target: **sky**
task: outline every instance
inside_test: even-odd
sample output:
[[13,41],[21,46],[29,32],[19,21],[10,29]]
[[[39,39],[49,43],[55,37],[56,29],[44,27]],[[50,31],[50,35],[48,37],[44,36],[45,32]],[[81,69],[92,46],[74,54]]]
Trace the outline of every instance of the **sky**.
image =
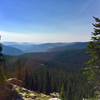
[[91,32],[93,31],[92,23],[94,22],[93,17],[93,16],[98,17],[100,17],[100,0],[0,0],[0,34],[2,37],[2,41],[17,42],[33,42],[37,43],[44,42],[74,42],[85,41],[89,41],[91,36]]

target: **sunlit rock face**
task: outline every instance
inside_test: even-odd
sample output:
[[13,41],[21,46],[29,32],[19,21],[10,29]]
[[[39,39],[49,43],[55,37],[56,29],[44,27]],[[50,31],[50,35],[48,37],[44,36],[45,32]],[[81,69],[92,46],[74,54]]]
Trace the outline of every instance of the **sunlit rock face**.
[[5,85],[0,85],[0,100],[13,100],[11,99],[16,100],[16,98],[20,98],[19,97],[16,91],[14,90],[12,85],[8,84],[3,84]]
[[16,85],[22,87],[23,86],[23,82],[22,81],[15,78],[11,78],[7,80],[8,83],[14,85]]
[[23,100],[62,100],[60,99],[59,98],[59,94],[57,93],[52,93],[49,95],[44,94],[42,93],[38,93],[34,91],[29,90],[25,88],[17,86],[14,86],[14,87],[17,92],[21,97]]
[[52,99],[48,99],[51,100],[62,100],[58,98],[50,98]]
[[0,100],[18,100],[16,99],[20,100],[24,100],[22,99],[21,98],[21,97],[14,88],[14,84],[22,86],[22,84],[20,80],[19,82],[16,78],[16,82],[15,79],[8,79],[7,81],[2,84],[0,84]]
[[54,93],[50,93],[50,95],[47,95],[42,93],[38,93],[34,91],[29,90],[25,88],[23,88],[23,82],[15,78],[11,78],[9,79],[2,85],[0,85],[0,100],[60,100],[59,97],[59,93],[55,93],[54,91]]

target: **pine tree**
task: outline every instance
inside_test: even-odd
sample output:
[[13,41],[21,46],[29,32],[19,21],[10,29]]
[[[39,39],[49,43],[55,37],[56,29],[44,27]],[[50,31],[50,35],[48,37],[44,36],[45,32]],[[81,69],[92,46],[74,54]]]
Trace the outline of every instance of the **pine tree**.
[[[0,84],[4,83],[5,79],[4,72],[3,71],[4,59],[2,52],[2,44],[0,42]],[[1,40],[1,36],[0,38]]]
[[94,85],[95,87],[100,86],[100,19],[99,18],[95,18],[94,16],[95,22],[95,24],[93,24],[94,28],[94,32],[92,32],[92,37],[90,42],[89,43],[88,47],[88,51],[90,55],[90,59],[87,64],[87,67],[86,67],[84,72],[87,77],[89,83]]
[[64,84],[62,84],[61,89],[60,96],[61,100],[66,100],[65,93],[65,89]]
[[46,87],[45,85],[46,91],[47,94],[51,93],[51,79],[49,71],[47,69],[46,76],[46,85],[45,83]]

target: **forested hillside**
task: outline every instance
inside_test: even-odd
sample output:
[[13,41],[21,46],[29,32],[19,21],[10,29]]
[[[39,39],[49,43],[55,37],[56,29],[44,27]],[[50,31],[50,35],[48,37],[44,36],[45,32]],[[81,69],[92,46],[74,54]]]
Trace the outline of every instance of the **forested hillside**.
[[100,0],[0,0],[0,100],[100,100]]
[[[61,88],[64,87],[64,88],[63,92],[65,93],[64,96],[65,100],[68,98],[70,98],[70,100],[81,100],[85,95],[86,97],[91,95],[89,91],[91,91],[91,90],[86,82],[86,79],[82,76],[80,72],[85,65],[85,63],[89,58],[89,56],[87,54],[86,49],[74,49],[70,50],[66,49],[66,50],[54,52],[36,53],[32,53],[26,54],[19,56],[5,56],[6,60],[6,65],[8,72],[8,77],[15,77],[18,79],[23,81],[24,83],[25,88],[30,89],[30,90],[44,93],[48,94],[53,92],[57,92],[58,93],[62,92]],[[86,92],[85,89],[90,90]]]
[[[67,70],[71,70],[72,72],[72,70],[77,71],[81,70],[85,65],[85,62],[89,59],[89,55],[87,54],[86,49],[77,49],[73,50],[73,49],[71,50],[66,50],[57,52],[53,52],[37,53],[32,53],[26,54],[19,56],[5,56],[7,64],[7,68],[9,69],[13,68],[11,69],[18,67],[16,66],[20,66],[22,69],[22,67],[26,67],[26,68],[28,67],[33,69],[34,71],[34,68],[42,67],[46,66],[48,68],[59,68]],[[14,65],[15,67],[12,66]]]
[[[90,65],[94,62],[91,62],[91,59],[87,65],[87,63],[86,63],[91,57],[91,55],[94,57],[95,53],[95,50],[91,51],[91,49],[95,46],[94,42],[90,42],[89,47],[88,47],[90,51],[89,51],[91,54],[90,56],[88,52],[87,53],[88,49],[86,49],[87,43],[84,45],[82,46],[81,44],[80,46],[76,44],[71,46],[62,46],[62,48],[58,48],[52,49],[48,52],[31,53],[27,53],[22,55],[16,56],[9,56],[5,55],[5,61],[7,78],[14,77],[12,78],[16,77],[19,81],[20,80],[24,83],[24,87],[30,90],[35,91],[41,93],[41,92],[48,95],[53,92],[59,93],[62,99],[63,100],[81,100],[84,98],[90,98],[95,96],[95,91],[94,86],[98,86],[99,85],[94,85],[94,82],[95,76],[91,76],[91,75],[95,75],[97,74],[93,74],[94,72],[95,71],[91,68],[93,67],[87,67],[88,64],[90,64]],[[99,48],[95,49],[99,52]],[[94,36],[93,39],[96,39]],[[92,52],[94,52],[93,55],[92,55]],[[93,59],[97,59],[97,60],[99,59],[95,58]],[[91,71],[93,71],[93,72],[92,74]]]
[[[89,55],[87,47],[87,43],[80,44],[79,42],[77,45],[77,43],[66,46],[56,47],[46,52],[29,53],[25,53],[20,55],[5,55],[1,52],[0,56],[0,60],[1,64],[0,65],[2,65],[0,71],[1,71],[1,75],[0,81],[2,85],[2,88],[5,87],[9,86],[12,87],[12,84],[6,83],[6,85],[3,85],[7,79],[12,78],[12,82],[14,82],[14,84],[20,85],[20,82],[23,82],[23,87],[29,90],[34,91],[39,94],[43,93],[44,94],[50,98],[50,94],[53,93],[58,93],[61,100],[83,100],[83,98],[92,98],[97,95],[95,94],[98,89],[95,90],[95,86],[98,87],[99,80],[96,79],[96,84],[94,84],[95,76],[93,75],[99,75],[93,73],[97,72],[97,69],[95,70],[90,67],[91,64],[99,64],[98,61],[99,61],[98,57],[99,56],[95,54],[97,52],[94,52],[95,50],[91,51],[91,49],[95,46],[94,42],[90,42],[89,47],[88,47],[90,51],[89,51],[91,55]],[[92,60],[89,60],[92,56],[93,58],[94,56],[98,58],[94,58],[94,62],[96,60],[98,60],[97,63],[93,63]],[[98,51],[97,54],[99,51],[98,44],[96,50]],[[11,96],[12,90],[10,90],[10,94],[9,92],[10,98]],[[19,93],[15,94],[13,95],[18,97]],[[1,51],[3,50],[1,44]],[[22,91],[18,90],[20,94]],[[7,91],[3,90],[6,92],[10,89],[5,90]],[[86,63],[89,59],[88,65],[87,63]],[[16,50],[13,52],[16,53]],[[25,91],[26,95],[28,94]],[[22,88],[20,87],[20,89],[24,89]],[[16,93],[16,89],[15,92],[13,93]],[[95,37],[92,38],[95,39]],[[89,67],[86,66],[89,65]],[[9,82],[9,81],[10,80],[6,81]],[[92,73],[90,72],[93,71]],[[92,78],[91,76],[92,74]]]

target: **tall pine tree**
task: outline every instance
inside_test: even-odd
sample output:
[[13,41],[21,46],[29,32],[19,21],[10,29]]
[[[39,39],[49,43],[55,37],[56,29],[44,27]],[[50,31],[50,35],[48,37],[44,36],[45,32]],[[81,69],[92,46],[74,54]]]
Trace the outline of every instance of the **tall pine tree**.
[[[3,71],[4,59],[2,52],[2,44],[0,42],[0,84],[4,83],[5,79],[4,72]],[[0,35],[0,39],[1,41],[1,37]]]
[[66,100],[66,95],[65,91],[64,82],[61,87],[60,96],[61,100]]
[[94,32],[92,32],[92,37],[90,42],[89,43],[88,47],[88,51],[90,55],[90,59],[87,64],[87,67],[85,69],[85,74],[87,77],[89,83],[94,85],[94,87],[98,87],[99,86],[100,88],[100,19],[95,17],[94,16],[95,22],[93,25],[94,27]]

